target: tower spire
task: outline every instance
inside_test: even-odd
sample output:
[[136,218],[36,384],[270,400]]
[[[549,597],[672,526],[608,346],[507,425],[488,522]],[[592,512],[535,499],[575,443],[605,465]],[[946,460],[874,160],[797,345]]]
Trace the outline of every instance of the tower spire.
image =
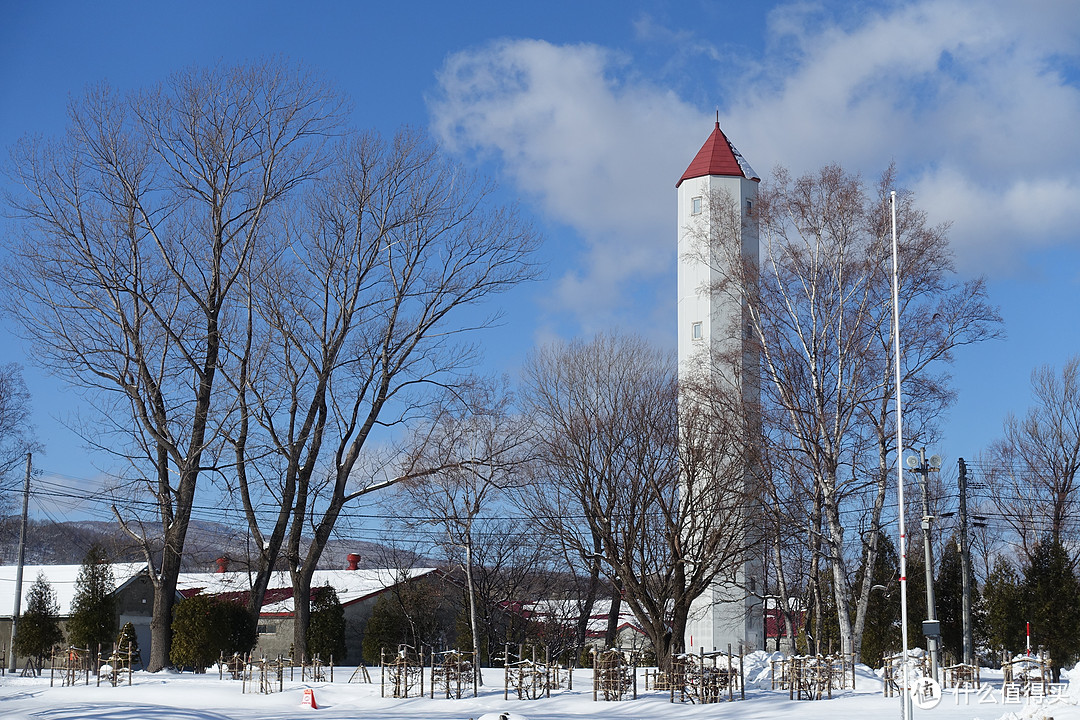
[[689,166],[677,183],[676,188],[684,181],[693,178],[709,176],[724,176],[741,177],[751,180],[759,180],[759,176],[728,139],[720,128],[718,109],[715,129],[698,152]]

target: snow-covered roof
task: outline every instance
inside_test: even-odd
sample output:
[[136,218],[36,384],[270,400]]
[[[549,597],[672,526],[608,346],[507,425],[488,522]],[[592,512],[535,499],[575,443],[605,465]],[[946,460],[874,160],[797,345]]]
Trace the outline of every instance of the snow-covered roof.
[[[387,569],[323,570],[314,572],[312,588],[328,585],[334,588],[341,603],[346,605],[382,591],[399,583],[435,572],[435,568],[415,568],[407,570]],[[23,573],[21,612],[27,608],[27,594],[39,573],[43,573],[56,595],[62,617],[69,615],[76,588],[76,580],[82,565],[25,565]],[[254,577],[246,572],[215,573],[202,572],[198,573],[180,573],[176,590],[186,595],[197,594],[247,593]],[[263,612],[269,614],[292,614],[294,605],[292,597],[290,576],[287,571],[278,571],[271,576]],[[0,566],[0,617],[11,618],[14,604],[16,566]],[[145,563],[110,563],[116,588],[121,587],[147,568]]]
[[[329,585],[334,589],[342,606],[360,600],[400,583],[436,572],[434,568],[413,568],[408,570],[391,569],[323,570],[315,571],[311,585],[313,589]],[[201,593],[215,595],[229,593],[247,593],[255,576],[245,571],[217,573],[180,573],[176,590],[185,595]],[[276,571],[271,576],[265,601],[262,610],[262,614],[291,614],[294,609],[291,580],[288,571]]]
[[[70,615],[71,604],[75,596],[77,578],[82,565],[25,565],[23,571],[21,612],[25,612],[27,605],[27,598],[30,588],[36,580],[39,574],[43,574],[55,593],[60,608],[59,613],[62,617]],[[13,615],[17,565],[0,566],[0,617],[9,618]],[[119,588],[146,569],[146,563],[116,563],[110,564],[115,585]]]
[[[522,604],[521,609],[523,614],[532,619],[544,619],[571,624],[576,623],[579,610],[578,602],[567,599],[545,599],[534,603]],[[594,603],[586,625],[586,634],[591,637],[603,636],[607,630],[611,601],[606,599],[597,599]],[[629,627],[639,632],[643,632],[639,626],[636,618],[626,603],[621,603],[617,626],[618,628]]]

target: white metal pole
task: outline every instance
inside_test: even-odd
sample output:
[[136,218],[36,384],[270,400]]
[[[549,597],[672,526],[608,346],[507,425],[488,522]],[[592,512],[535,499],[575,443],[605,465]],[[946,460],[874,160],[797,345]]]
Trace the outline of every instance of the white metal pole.
[[901,460],[903,452],[901,382],[901,353],[899,323],[899,292],[898,247],[896,223],[896,192],[891,190],[892,250],[893,339],[895,374],[896,423],[896,448],[897,486],[899,518],[899,550],[900,560],[899,579],[900,583],[903,687],[901,695],[902,713],[904,720],[911,720],[911,700],[909,692],[908,671],[908,626],[906,560],[906,532],[904,514],[904,488],[903,469]]

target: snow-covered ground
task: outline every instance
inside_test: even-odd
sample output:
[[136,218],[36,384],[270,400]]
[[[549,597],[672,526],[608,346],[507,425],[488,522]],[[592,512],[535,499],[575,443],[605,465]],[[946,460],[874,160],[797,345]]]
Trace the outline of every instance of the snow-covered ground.
[[[591,670],[576,671],[573,690],[554,691],[551,697],[535,700],[503,700],[503,677],[501,669],[488,669],[479,696],[461,699],[421,698],[397,699],[380,697],[378,668],[372,669],[372,683],[347,683],[353,668],[336,668],[334,683],[303,683],[286,681],[284,691],[270,695],[242,694],[240,681],[219,680],[216,672],[200,675],[165,673],[136,673],[131,687],[90,686],[50,687],[47,670],[44,678],[0,677],[0,717],[32,720],[254,720],[290,718],[397,720],[497,720],[504,715],[510,720],[580,720],[594,718],[689,720],[697,718],[798,718],[808,720],[879,720],[902,717],[899,699],[882,697],[881,682],[868,668],[860,667],[855,690],[838,691],[830,701],[789,701],[787,691],[771,690],[766,654],[757,652],[746,660],[747,688],[745,701],[704,705],[670,703],[667,693],[639,692],[639,699],[616,702],[592,701]],[[995,687],[991,693],[965,698],[946,690],[939,706],[928,710],[914,709],[912,718],[932,720],[1043,718],[1080,720],[1080,686],[1067,688],[1065,698],[1050,705],[1003,704],[999,671],[986,670],[982,677]],[[303,707],[304,689],[312,689],[319,710]],[[639,689],[644,686],[644,671],[639,671]]]

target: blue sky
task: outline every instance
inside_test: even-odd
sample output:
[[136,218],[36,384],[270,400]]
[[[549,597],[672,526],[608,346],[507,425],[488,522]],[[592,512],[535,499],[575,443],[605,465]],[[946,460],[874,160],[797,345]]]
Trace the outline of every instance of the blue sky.
[[[933,221],[948,222],[961,275],[984,274],[1006,321],[1007,339],[961,350],[953,371],[959,399],[947,418],[940,453],[952,464],[957,456],[974,457],[998,435],[1006,412],[1022,413],[1030,402],[1029,374],[1039,364],[1059,365],[1080,350],[1080,330],[1074,317],[1080,292],[1080,4],[1041,0],[1023,3],[992,0],[885,2],[547,2],[539,3],[199,2],[0,2],[0,144],[6,148],[24,134],[61,132],[68,98],[102,79],[124,90],[150,85],[181,66],[281,55],[316,67],[354,100],[353,123],[391,134],[402,123],[427,128],[464,162],[496,177],[504,200],[518,203],[545,235],[547,278],[504,297],[505,325],[483,336],[490,369],[512,373],[535,343],[613,328],[637,333],[673,347],[675,340],[675,182],[709,133],[718,109],[725,132],[763,175],[779,164],[798,174],[834,161],[874,179],[891,160]],[[18,342],[4,330],[0,360],[24,362],[46,453],[36,464],[45,471],[82,479],[96,476],[95,461],[62,422],[78,413],[78,395],[33,367]]]

